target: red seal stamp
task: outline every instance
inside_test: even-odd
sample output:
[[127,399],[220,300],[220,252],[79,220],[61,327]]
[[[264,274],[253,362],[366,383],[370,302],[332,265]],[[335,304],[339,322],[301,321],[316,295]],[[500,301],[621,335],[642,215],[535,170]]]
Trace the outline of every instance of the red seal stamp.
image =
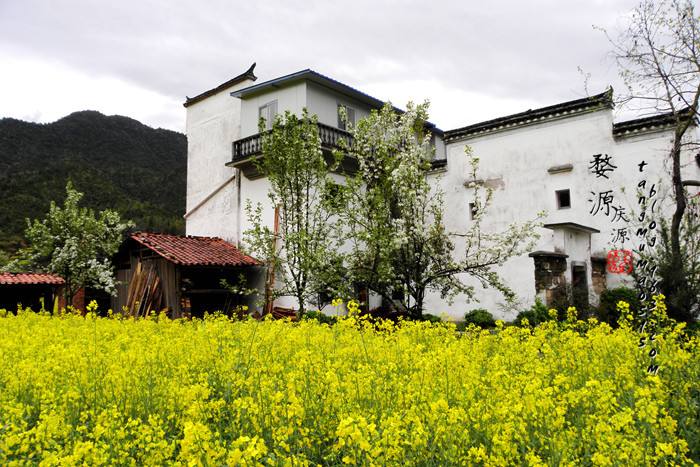
[[625,250],[622,249],[618,250],[612,250],[607,253],[607,271],[616,274],[631,274],[633,270],[633,255],[631,250]]

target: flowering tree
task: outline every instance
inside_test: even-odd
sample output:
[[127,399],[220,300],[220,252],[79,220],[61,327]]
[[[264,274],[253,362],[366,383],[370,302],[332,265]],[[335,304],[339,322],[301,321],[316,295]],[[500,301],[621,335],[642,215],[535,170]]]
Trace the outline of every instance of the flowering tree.
[[[449,301],[460,293],[472,299],[475,289],[461,280],[460,276],[465,274],[504,293],[507,299],[514,295],[493,269],[529,247],[535,221],[512,225],[504,232],[492,235],[481,231],[481,223],[491,199],[490,190],[483,196],[475,185],[475,205],[477,209],[475,221],[467,232],[449,232],[444,223],[443,194],[438,185],[429,182],[428,176],[434,151],[429,133],[425,131],[428,103],[416,106],[409,103],[406,113],[398,113],[388,104],[350,129],[353,139],[343,150],[358,161],[358,172],[347,180],[341,217],[350,249],[346,261],[356,283],[365,285],[399,310],[418,318],[422,316],[426,294],[430,289],[438,292]],[[465,250],[455,251],[455,237],[461,237]],[[478,160],[472,158],[472,168],[476,171]]]
[[[262,156],[257,163],[259,169],[267,178],[270,184],[268,196],[276,210],[278,231],[263,222],[261,205],[246,204],[246,211],[253,228],[245,232],[245,241],[251,253],[265,262],[270,275],[265,298],[268,304],[278,296],[293,296],[298,300],[300,316],[304,314],[308,303],[319,303],[319,297],[325,289],[336,246],[334,240],[331,218],[332,213],[326,202],[329,188],[332,184],[329,175],[329,165],[321,149],[321,144],[316,116],[310,116],[305,109],[301,118],[287,111],[284,116],[277,116],[269,133],[261,123],[262,143]],[[271,286],[276,279],[276,287]]]
[[111,258],[118,249],[121,242],[123,232],[133,224],[129,222],[122,222],[118,213],[111,210],[103,210],[96,216],[94,211],[78,206],[83,194],[74,189],[70,180],[66,187],[67,196],[62,208],[52,202],[47,217],[42,220],[27,221],[26,238],[29,245],[18,252],[18,258],[7,265],[5,270],[38,270],[59,275],[65,279],[64,295],[68,304],[72,303],[73,298],[78,289],[88,286],[114,294],[116,285]]

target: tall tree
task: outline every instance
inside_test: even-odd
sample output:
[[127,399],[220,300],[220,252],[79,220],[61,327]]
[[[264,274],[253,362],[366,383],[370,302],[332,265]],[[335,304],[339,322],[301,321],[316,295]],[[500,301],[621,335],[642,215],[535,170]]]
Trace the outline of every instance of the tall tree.
[[[511,225],[505,232],[489,233],[481,231],[481,223],[491,199],[491,191],[481,197],[479,187],[475,186],[475,205],[477,212],[471,228],[466,232],[449,232],[444,223],[443,194],[438,183],[432,183],[428,179],[434,152],[430,133],[425,130],[428,108],[427,103],[416,106],[409,104],[405,113],[397,113],[389,103],[350,129],[353,139],[343,150],[358,161],[358,172],[347,180],[341,217],[351,252],[345,257],[355,282],[366,286],[397,309],[417,318],[422,317],[426,293],[433,289],[449,300],[460,294],[473,298],[475,289],[461,280],[462,274],[477,279],[483,286],[496,288],[512,299],[513,294],[493,269],[509,258],[526,250],[533,236],[534,221]],[[472,168],[476,171],[478,160],[472,157]],[[464,248],[455,249],[457,236]]]
[[1,268],[10,261],[10,256],[5,252],[1,250],[0,251],[0,268]]
[[[663,292],[667,288],[666,282],[675,278],[679,274],[683,274],[685,281],[685,287],[674,291],[673,295],[667,295],[666,301],[670,316],[678,320],[691,321],[700,317],[700,197],[690,198],[680,229],[680,244],[683,268],[680,272],[673,263],[672,247],[669,222],[663,218],[659,220],[659,241],[656,247],[645,252],[640,252],[640,257],[657,267],[658,274],[661,279],[660,288]],[[643,279],[635,274],[635,280]]]
[[621,104],[630,106],[647,113],[668,113],[673,126],[673,137],[669,150],[669,157],[672,162],[672,184],[675,207],[667,233],[670,258],[669,271],[675,271],[671,276],[663,278],[664,292],[668,297],[687,289],[687,278],[682,251],[681,229],[687,206],[687,194],[681,172],[681,161],[682,151],[698,145],[690,130],[696,122],[700,97],[700,23],[691,0],[643,0],[633,11],[629,18],[626,29],[616,38],[608,36],[613,48],[613,53],[626,87],[626,92],[619,100]]
[[74,295],[79,289],[88,286],[111,293],[115,293],[116,282],[111,259],[118,249],[121,242],[123,232],[131,226],[131,222],[122,222],[118,213],[110,210],[103,210],[96,216],[93,210],[78,206],[84,194],[74,189],[70,180],[66,187],[66,198],[62,208],[52,202],[46,218],[42,220],[27,221],[25,233],[28,246],[19,251],[16,259],[5,266],[5,270],[35,270],[60,275],[65,281],[64,295],[67,303],[72,303]]
[[319,304],[319,296],[326,286],[325,282],[328,265],[337,250],[334,240],[334,228],[331,220],[332,212],[327,205],[328,191],[332,185],[329,163],[322,152],[317,120],[304,109],[302,117],[298,117],[288,111],[274,120],[271,131],[266,131],[262,120],[260,130],[262,137],[262,157],[257,161],[259,171],[266,176],[270,184],[268,196],[275,209],[275,229],[263,221],[262,206],[247,203],[246,209],[252,228],[245,232],[245,241],[249,250],[266,263],[270,276],[266,294],[267,304],[279,296],[294,296],[298,303],[300,316],[305,313],[310,303]]

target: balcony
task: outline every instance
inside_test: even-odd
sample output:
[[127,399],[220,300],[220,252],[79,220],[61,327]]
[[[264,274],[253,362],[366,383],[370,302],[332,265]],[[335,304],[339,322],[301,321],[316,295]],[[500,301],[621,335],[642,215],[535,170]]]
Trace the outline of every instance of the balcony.
[[[234,141],[232,145],[232,160],[225,165],[232,167],[239,168],[247,178],[252,180],[263,177],[256,165],[255,160],[261,156],[262,152],[262,134],[259,133],[254,135]],[[320,123],[318,123],[319,133],[321,141],[321,148],[329,164],[332,162],[332,151],[341,148],[341,141],[351,142],[351,135],[346,131]],[[355,159],[349,156],[345,156],[342,160],[337,172],[351,174],[356,172],[358,167]],[[431,164],[432,170],[436,170],[445,169],[447,164],[446,159],[434,159]]]
[[[262,134],[260,133],[233,142],[232,149],[232,160],[226,166],[240,168],[246,177],[250,179],[255,179],[263,177],[255,165],[255,160],[261,156],[262,152]],[[331,154],[333,150],[341,148],[341,141],[349,142],[351,138],[350,134],[346,131],[323,124],[318,123],[319,133],[321,141],[321,147],[324,154],[330,163],[332,158]],[[341,162],[341,166],[338,171],[352,173],[356,171],[357,165],[354,159],[346,156]]]

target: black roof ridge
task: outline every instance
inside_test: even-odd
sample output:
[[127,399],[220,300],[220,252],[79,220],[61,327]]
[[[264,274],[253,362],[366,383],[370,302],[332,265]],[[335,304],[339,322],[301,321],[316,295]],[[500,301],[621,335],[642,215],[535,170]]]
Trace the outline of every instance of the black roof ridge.
[[477,134],[490,132],[499,129],[507,129],[525,124],[541,123],[555,114],[564,112],[568,116],[601,108],[612,108],[614,104],[612,98],[613,91],[612,87],[608,87],[605,91],[599,94],[552,105],[492,119],[452,130],[445,131],[445,142]]
[[694,113],[691,107],[686,107],[677,111],[671,111],[645,117],[636,118],[619,122],[613,123],[613,135],[619,137],[652,131],[656,131],[667,127],[675,123],[677,117],[684,119],[693,117]]
[[184,107],[187,107],[217,93],[233,85],[249,79],[253,81],[258,80],[254,73],[256,63],[253,63],[245,72],[213,88],[203,92],[191,98],[186,95],[186,100],[183,104]]

